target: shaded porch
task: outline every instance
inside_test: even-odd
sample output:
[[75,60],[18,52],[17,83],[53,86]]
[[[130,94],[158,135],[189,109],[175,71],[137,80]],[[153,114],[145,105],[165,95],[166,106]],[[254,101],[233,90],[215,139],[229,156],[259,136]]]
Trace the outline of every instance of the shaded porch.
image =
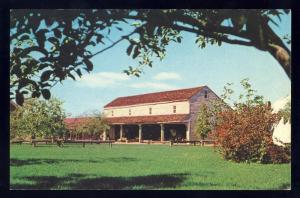
[[110,139],[121,142],[140,142],[140,143],[149,141],[154,142],[161,142],[174,140],[181,141],[189,140],[189,123],[146,123],[144,124],[114,124],[110,126],[111,128],[110,134],[111,138]]

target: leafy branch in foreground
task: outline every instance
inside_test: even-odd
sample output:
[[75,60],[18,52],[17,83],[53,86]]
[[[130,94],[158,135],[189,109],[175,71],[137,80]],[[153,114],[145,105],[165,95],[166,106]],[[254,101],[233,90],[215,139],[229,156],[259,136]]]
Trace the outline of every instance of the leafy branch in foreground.
[[[170,43],[181,43],[182,39],[181,32],[187,32],[195,34],[195,43],[204,49],[208,44],[221,46],[224,42],[229,44],[246,46],[270,53],[279,63],[290,79],[290,51],[283,40],[291,41],[286,38],[280,38],[270,27],[271,23],[278,25],[275,21],[276,16],[280,20],[282,16],[288,14],[290,10],[269,10],[265,9],[255,10],[232,10],[224,9],[220,10],[210,9],[181,9],[151,10],[147,9],[139,10],[127,10],[111,9],[99,10],[95,9],[89,10],[27,10],[19,9],[10,11],[10,99],[16,99],[17,104],[22,104],[25,98],[38,98],[42,96],[46,99],[50,99],[52,87],[68,78],[75,80],[77,76],[81,77],[83,73],[92,71],[94,67],[91,58],[112,48],[123,41],[129,43],[126,51],[127,55],[137,60],[138,66],[124,70],[125,73],[139,77],[144,67],[153,67],[153,58],[156,57],[161,60],[167,55],[166,48]],[[118,40],[113,39],[119,35]]]

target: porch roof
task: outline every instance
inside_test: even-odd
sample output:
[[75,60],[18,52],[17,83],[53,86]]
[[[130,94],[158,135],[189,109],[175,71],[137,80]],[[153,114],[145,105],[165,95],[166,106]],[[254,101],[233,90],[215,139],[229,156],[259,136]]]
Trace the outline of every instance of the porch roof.
[[176,123],[187,122],[189,118],[189,114],[175,114],[173,115],[161,115],[141,116],[136,116],[116,117],[112,117],[106,118],[106,121],[110,124],[138,124],[149,123],[147,124],[154,123]]

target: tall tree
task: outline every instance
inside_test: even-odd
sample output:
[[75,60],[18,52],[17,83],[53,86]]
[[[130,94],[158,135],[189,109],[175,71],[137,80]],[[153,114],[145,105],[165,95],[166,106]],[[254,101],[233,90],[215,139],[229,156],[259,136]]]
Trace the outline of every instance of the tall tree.
[[[128,41],[127,55],[138,60],[138,66],[134,67],[130,66],[124,72],[138,77],[145,66],[153,67],[153,57],[164,58],[166,54],[166,46],[172,42],[180,43],[182,39],[181,32],[189,32],[196,35],[196,43],[203,48],[209,43],[221,46],[223,42],[230,44],[254,47],[259,50],[268,52],[278,61],[290,79],[290,51],[280,36],[275,33],[269,23],[276,23],[274,19],[290,12],[287,10],[269,10],[265,9],[255,10],[232,10],[224,9],[220,10],[208,9],[195,10],[191,9],[145,10],[94,10],[11,10],[10,30],[11,50],[10,56],[11,60],[10,68],[11,80],[11,99],[16,98],[17,104],[23,104],[24,97],[38,97],[42,95],[45,99],[49,99],[51,95],[50,90],[57,82],[61,82],[67,78],[76,79],[75,76],[82,76],[82,68],[89,72],[93,70],[93,63],[89,60],[94,56],[110,49],[122,41]],[[111,34],[117,30],[120,34],[120,38],[114,41]],[[100,48],[99,52],[94,50]]]

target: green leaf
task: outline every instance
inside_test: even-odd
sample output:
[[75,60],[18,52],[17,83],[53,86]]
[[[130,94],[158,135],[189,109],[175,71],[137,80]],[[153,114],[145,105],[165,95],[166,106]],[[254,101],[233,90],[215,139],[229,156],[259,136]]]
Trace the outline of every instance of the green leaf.
[[82,75],[82,73],[80,69],[77,69],[76,72],[80,78]]
[[43,88],[48,86],[48,87],[52,86],[48,83],[42,83],[41,86]]
[[124,70],[122,71],[128,75],[130,75],[130,72],[128,70]]
[[32,96],[32,98],[36,98],[40,97],[41,93],[37,91],[36,91],[32,92],[31,98]]
[[180,43],[181,43],[181,38],[179,37],[177,37],[177,42]]
[[120,27],[115,27],[120,31],[124,30]]
[[133,74],[137,77],[139,77],[141,76],[137,73]]
[[45,23],[47,27],[49,27],[53,24],[53,20],[54,19],[50,18],[50,15],[49,18],[45,18]]
[[201,43],[201,48],[205,48],[206,47],[206,43],[204,42]]
[[219,47],[220,46],[222,45],[222,41],[220,40],[217,41]]
[[50,37],[48,40],[50,42],[56,45],[60,42],[59,41],[58,39],[54,37]]
[[91,46],[96,46],[96,43],[94,41],[90,41],[89,44],[93,45]]
[[103,35],[99,34],[98,33],[96,40],[97,43],[101,42],[103,44],[105,43],[102,41],[103,37]]
[[51,76],[52,72],[51,70],[46,70],[48,71],[43,72],[41,76],[41,81],[43,82],[49,80],[50,76]]
[[36,34],[36,37],[38,45],[42,48],[44,48],[44,44],[46,37],[45,36],[45,32],[49,31],[48,30],[43,29],[39,30]]
[[88,58],[84,58],[83,60],[85,64],[87,67],[87,71],[92,71],[93,69],[93,64]]
[[134,50],[133,56],[132,56],[134,60],[140,53],[140,49],[137,45]]
[[68,73],[69,78],[70,77],[75,81],[76,80],[74,76],[70,73]]
[[60,38],[62,37],[62,35],[61,31],[57,28],[55,30],[54,28],[54,32],[53,30],[55,37]]
[[22,36],[21,36],[20,40],[19,38],[20,41],[27,40],[30,38],[29,35],[24,35]]
[[137,27],[138,27],[142,24],[138,22],[134,22],[130,25]]
[[47,89],[42,89],[41,91],[44,98],[45,99],[47,100],[50,99],[51,95],[50,91]]
[[126,51],[128,56],[130,56],[131,53],[134,45],[131,43],[127,49]]

